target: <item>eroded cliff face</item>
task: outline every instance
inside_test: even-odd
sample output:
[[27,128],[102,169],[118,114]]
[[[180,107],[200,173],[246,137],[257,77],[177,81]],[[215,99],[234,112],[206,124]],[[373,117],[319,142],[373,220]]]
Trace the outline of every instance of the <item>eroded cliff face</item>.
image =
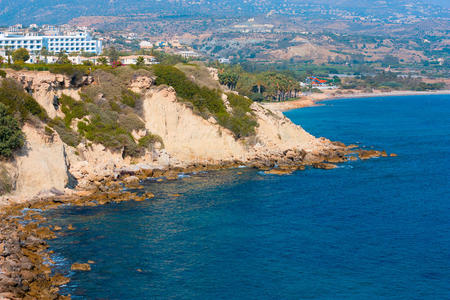
[[[195,164],[223,164],[227,162],[240,162],[244,164],[258,159],[271,160],[280,158],[288,152],[295,153],[302,151],[314,154],[333,146],[328,140],[315,138],[281,114],[270,111],[256,103],[252,104],[251,109],[258,123],[255,136],[244,139],[236,139],[232,132],[217,124],[214,118],[206,119],[195,113],[188,104],[178,101],[174,89],[170,87],[154,86],[154,78],[138,76],[129,82],[129,89],[142,94],[142,119],[147,130],[163,139],[164,148],[149,149],[145,154],[137,158],[123,157],[121,151],[113,152],[98,144],[82,143],[75,148],[63,143],[56,132],[50,137],[44,133],[43,126],[25,125],[23,129],[27,139],[26,146],[7,167],[15,179],[15,190],[13,194],[20,197],[27,197],[67,191],[76,186],[82,188],[98,184],[100,178],[116,176],[123,168],[164,168],[170,166],[185,166]],[[17,79],[24,87],[45,109],[51,118],[65,116],[55,103],[55,97],[65,93],[80,101],[79,92],[83,85],[95,84],[89,76],[74,85],[67,76],[52,74],[48,72],[11,72],[7,76]]]
[[65,146],[57,135],[50,137],[46,135],[40,130],[33,126],[26,124],[22,129],[26,137],[26,143],[22,150],[16,155],[14,164],[17,170],[16,184],[16,188],[13,194],[19,197],[25,197],[32,195],[55,193],[63,192],[69,182],[68,171],[68,164],[66,160]]
[[206,120],[200,116],[193,113],[192,109],[185,104],[177,101],[175,91],[171,88],[160,88],[156,87],[145,94],[143,103],[144,115],[144,119],[147,129],[163,138],[165,148],[170,155],[175,158],[186,163],[195,162],[200,162],[215,163],[225,160],[246,160],[249,154],[244,142],[236,140],[230,131],[216,124],[217,123],[214,119]]

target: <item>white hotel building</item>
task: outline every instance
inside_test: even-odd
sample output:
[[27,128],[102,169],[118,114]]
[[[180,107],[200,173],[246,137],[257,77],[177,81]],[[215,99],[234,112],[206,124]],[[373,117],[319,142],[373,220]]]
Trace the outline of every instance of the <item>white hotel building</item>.
[[89,34],[85,33],[79,33],[72,35],[39,36],[27,35],[20,35],[12,33],[0,33],[0,49],[4,50],[8,49],[13,50],[21,48],[24,48],[31,52],[39,52],[44,46],[48,51],[57,53],[62,52],[70,53],[73,52],[85,52],[99,54],[102,52],[102,45],[101,41],[93,40]]

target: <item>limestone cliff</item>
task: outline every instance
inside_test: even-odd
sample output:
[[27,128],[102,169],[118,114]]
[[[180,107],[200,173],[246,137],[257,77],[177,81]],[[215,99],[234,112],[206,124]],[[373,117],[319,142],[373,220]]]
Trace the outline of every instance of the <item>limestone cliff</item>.
[[[23,128],[27,141],[23,150],[17,154],[12,162],[4,163],[14,179],[14,195],[21,197],[63,192],[76,186],[85,187],[96,183],[101,177],[114,176],[119,170],[132,166],[136,169],[143,168],[158,168],[170,166],[185,166],[198,163],[205,164],[223,164],[227,162],[240,162],[244,164],[260,159],[268,160],[281,158],[288,152],[306,152],[314,154],[333,147],[329,140],[315,138],[281,114],[273,112],[256,103],[251,104],[251,110],[257,121],[256,135],[238,140],[231,131],[219,125],[214,118],[205,119],[194,111],[188,104],[178,101],[174,88],[154,85],[154,78],[143,76],[135,76],[127,83],[130,89],[142,95],[142,113],[141,118],[145,125],[146,130],[161,137],[164,147],[158,147],[148,150],[139,157],[123,157],[122,152],[110,150],[101,145],[83,142],[74,148],[63,143],[56,132],[51,135],[44,133],[44,126],[26,124]],[[79,92],[82,87],[96,83],[93,78],[87,76],[75,84],[68,77],[47,72],[9,71],[7,76],[17,79],[23,86],[45,109],[51,118],[64,115],[57,103],[58,96],[66,94],[81,102]]]

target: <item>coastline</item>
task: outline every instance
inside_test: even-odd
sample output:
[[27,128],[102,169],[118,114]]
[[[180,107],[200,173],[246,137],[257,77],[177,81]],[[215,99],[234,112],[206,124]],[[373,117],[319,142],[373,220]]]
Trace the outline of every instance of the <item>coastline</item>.
[[[143,96],[144,113],[143,122],[146,128],[163,136],[165,147],[146,153],[140,160],[123,157],[122,153],[110,151],[100,144],[81,144],[76,148],[67,146],[56,132],[46,136],[43,126],[39,127],[26,123],[22,129],[27,137],[27,146],[24,152],[6,166],[13,170],[15,193],[8,194],[0,198],[0,299],[28,298],[39,299],[38,295],[45,295],[45,299],[65,299],[59,293],[59,286],[66,284],[70,279],[58,274],[52,274],[53,264],[45,241],[58,237],[58,229],[49,225],[40,213],[62,205],[75,206],[98,206],[126,201],[144,201],[155,196],[150,193],[142,193],[142,181],[150,178],[159,182],[179,180],[185,174],[196,174],[200,172],[244,166],[261,170],[267,174],[278,175],[288,175],[295,171],[302,171],[307,167],[327,170],[338,168],[337,164],[352,160],[364,160],[372,158],[389,156],[385,151],[365,150],[355,145],[347,146],[339,142],[333,142],[325,138],[315,138],[280,113],[273,113],[256,104],[249,108],[257,117],[259,125],[256,135],[263,143],[264,147],[259,144],[249,150],[237,141],[230,131],[222,128],[214,122],[193,114],[192,109],[177,101],[175,91],[170,88],[153,87],[153,82],[143,79],[143,83],[137,80],[131,84],[141,84],[139,89]],[[46,73],[26,73],[29,78],[23,82],[31,82],[37,101],[51,113],[57,114],[52,103],[54,96],[70,91],[69,79]],[[317,102],[331,97],[324,93],[300,100],[303,106],[313,106]],[[74,262],[73,271],[87,271],[76,268],[90,268],[87,262]],[[52,89],[52,94],[48,94],[48,86],[60,87],[62,82],[68,87]],[[192,139],[186,132],[196,133],[196,141]],[[196,158],[186,154],[190,151],[198,154]],[[69,187],[69,179],[77,181],[75,185]],[[159,116],[156,126],[154,116]],[[209,150],[205,152],[205,142]],[[166,135],[169,131],[175,134]],[[35,190],[28,189],[37,186]]]
[[[287,175],[297,171],[302,171],[309,167],[318,169],[329,170],[337,168],[337,164],[356,159],[365,160],[378,157],[396,157],[395,153],[389,155],[384,151],[358,149],[356,145],[347,146],[339,142],[332,142],[333,147],[317,155],[306,158],[302,152],[292,153],[277,160],[255,161],[244,164],[236,162],[220,165],[211,165],[193,166],[186,168],[175,168],[152,170],[123,170],[118,178],[104,177],[95,190],[79,190],[74,194],[46,197],[35,197],[31,199],[24,199],[19,203],[8,203],[0,206],[0,267],[2,271],[0,275],[0,299],[13,299],[30,297],[34,299],[70,299],[70,296],[61,295],[59,287],[69,283],[68,271],[62,274],[53,272],[52,251],[49,251],[47,241],[58,238],[60,227],[48,225],[46,218],[40,213],[62,206],[96,207],[111,203],[118,203],[128,201],[144,201],[154,198],[155,194],[142,192],[141,181],[151,178],[157,182],[163,182],[181,180],[183,174],[196,174],[201,171],[208,171],[241,167],[243,164],[247,167],[261,170],[270,175]],[[90,271],[92,262],[72,262],[71,271]],[[74,230],[70,224],[68,230]]]
[[262,103],[263,106],[268,109],[279,112],[283,112],[300,108],[318,106],[321,101],[337,100],[341,99],[360,98],[371,98],[387,96],[404,96],[427,95],[443,95],[450,94],[450,90],[428,91],[394,91],[388,92],[376,91],[372,93],[365,93],[360,91],[352,90],[351,92],[341,93],[335,90],[328,90],[323,93],[316,93],[306,96],[299,97],[299,99],[281,102],[272,102]]

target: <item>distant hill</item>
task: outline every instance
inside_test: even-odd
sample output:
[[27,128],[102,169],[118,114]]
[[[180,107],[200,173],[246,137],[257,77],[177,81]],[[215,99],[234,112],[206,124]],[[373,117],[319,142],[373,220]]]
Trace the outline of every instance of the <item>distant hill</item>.
[[174,15],[186,15],[191,16],[200,15],[247,16],[275,11],[287,7],[294,9],[305,9],[305,4],[319,5],[326,9],[340,8],[352,11],[359,14],[384,15],[394,12],[405,13],[405,5],[410,5],[409,9],[419,14],[424,10],[420,9],[431,5],[439,5],[446,8],[450,8],[450,1],[438,0],[398,0],[392,1],[370,0],[308,0],[304,1],[294,0],[271,0],[267,1],[255,0],[242,1],[238,0],[149,0],[145,1],[139,0],[94,0],[90,1],[68,0],[0,0],[0,25],[8,25],[14,23],[22,23],[26,24],[35,23],[42,24],[47,23],[52,24],[65,23],[74,18],[82,16],[110,16],[152,13]]

